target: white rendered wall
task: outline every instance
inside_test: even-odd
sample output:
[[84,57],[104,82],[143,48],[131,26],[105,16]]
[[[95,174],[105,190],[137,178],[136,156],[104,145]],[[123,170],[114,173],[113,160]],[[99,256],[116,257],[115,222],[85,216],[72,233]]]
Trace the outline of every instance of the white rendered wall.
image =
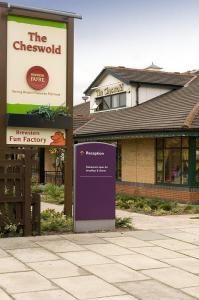
[[[132,107],[136,105],[136,83],[131,85],[126,84],[109,74],[104,78],[103,78],[97,87],[98,88],[103,90],[104,88],[117,86],[117,85],[122,83],[124,86],[124,92],[126,92],[126,107]],[[171,88],[161,87],[160,86],[146,85],[144,85],[144,84],[140,86],[139,91],[139,104],[140,104],[165,93],[166,93],[171,90]],[[95,101],[98,96],[96,90],[98,89],[93,89],[90,96],[90,113],[101,113],[99,112],[95,112],[94,108]],[[124,108],[117,108],[114,110],[122,109]]]
[[[133,87],[130,85],[125,84],[124,83],[113,76],[109,74],[100,82],[101,83],[97,86],[99,89],[102,88],[109,87],[120,84],[120,83],[124,84],[124,91],[126,92],[126,107],[131,107],[135,105],[136,103],[135,101],[136,97],[135,93],[136,91],[135,87]],[[96,89],[93,89],[93,91],[90,96],[90,113],[94,113],[95,112],[93,108],[94,104],[95,104],[95,100],[97,96]],[[121,109],[120,107],[119,109]]]
[[139,89],[139,104],[140,104],[154,98],[163,94],[166,93],[172,89],[170,88],[161,87],[155,86],[141,85]]

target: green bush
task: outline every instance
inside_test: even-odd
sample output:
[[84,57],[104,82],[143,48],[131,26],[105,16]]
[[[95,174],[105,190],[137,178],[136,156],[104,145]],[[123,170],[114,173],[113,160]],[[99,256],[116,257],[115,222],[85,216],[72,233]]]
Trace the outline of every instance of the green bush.
[[196,213],[199,213],[199,205],[184,204],[180,204],[174,201],[163,200],[159,199],[150,199],[142,197],[128,195],[119,193],[116,197],[116,206],[121,209],[127,209],[133,212],[139,212],[158,216],[162,215],[175,214]]
[[64,185],[60,186],[52,184],[49,183],[44,186],[44,191],[45,197],[42,199],[47,202],[59,204],[63,204],[64,202]]
[[32,189],[32,193],[43,193],[45,188],[45,186],[41,184],[37,184],[36,183],[32,184],[31,191]]
[[116,218],[115,223],[116,228],[125,228],[132,229],[133,227],[132,222],[132,218],[127,217],[121,218],[117,217],[119,218]]
[[73,226],[73,222],[72,218],[68,217],[66,217],[63,213],[57,212],[53,209],[47,209],[42,212],[41,213],[41,232],[45,233],[48,232],[54,232],[52,231],[59,232],[68,232],[72,231]]

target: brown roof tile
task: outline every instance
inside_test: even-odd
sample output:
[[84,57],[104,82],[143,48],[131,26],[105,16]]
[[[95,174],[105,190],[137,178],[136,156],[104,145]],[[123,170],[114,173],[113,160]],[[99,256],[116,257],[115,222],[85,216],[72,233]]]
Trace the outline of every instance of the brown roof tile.
[[77,105],[76,104],[73,108],[73,116],[89,116],[90,112],[90,101],[86,101],[88,102],[81,103]]
[[86,90],[85,93],[86,94],[90,95],[92,87],[94,87],[98,86],[101,80],[108,74],[110,74],[122,81],[128,84],[139,83],[151,84],[162,85],[168,85],[177,87],[181,87],[185,85],[187,83],[193,78],[195,74],[185,73],[176,73],[159,71],[142,69],[134,69],[122,67],[105,67]]
[[[80,129],[75,131],[75,136],[94,135],[99,135],[117,132],[131,132],[160,130],[171,129],[182,129],[187,116],[193,108],[199,101],[199,77],[195,77],[188,85],[179,89],[157,97],[134,107],[112,111],[93,114],[92,119],[87,124],[83,125]],[[199,128],[199,117],[197,114],[192,123],[191,128]]]
[[79,128],[90,120],[90,103],[89,101],[87,102],[81,103],[73,107],[73,130],[75,130]]

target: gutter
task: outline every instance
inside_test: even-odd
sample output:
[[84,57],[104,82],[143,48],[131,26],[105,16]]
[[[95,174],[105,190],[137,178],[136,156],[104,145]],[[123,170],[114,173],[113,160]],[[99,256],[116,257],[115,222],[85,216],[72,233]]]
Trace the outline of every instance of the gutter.
[[70,17],[78,19],[82,19],[82,16],[79,14],[78,14],[71,12],[62,11],[50,9],[42,9],[35,7],[29,7],[21,5],[17,5],[8,3],[0,2],[0,6],[3,7],[7,7],[9,10],[16,9],[26,10],[36,12],[46,13],[56,15],[67,17]]
[[133,138],[156,137],[164,137],[185,136],[199,136],[198,129],[195,129],[187,130],[184,128],[179,128],[174,129],[167,129],[159,130],[161,129],[149,131],[144,130],[135,132],[117,132],[101,134],[90,134],[78,136],[79,135],[74,135],[74,139],[77,141],[102,140],[106,140],[129,139]]

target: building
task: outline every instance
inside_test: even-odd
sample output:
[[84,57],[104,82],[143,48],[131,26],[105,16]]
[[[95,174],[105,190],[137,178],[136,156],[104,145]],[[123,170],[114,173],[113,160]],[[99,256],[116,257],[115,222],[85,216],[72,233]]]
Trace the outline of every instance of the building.
[[182,201],[199,202],[199,71],[194,71],[183,73],[173,73],[165,72],[153,64],[145,69],[133,69],[122,67],[105,67],[89,86],[85,92],[90,98],[90,102],[84,104],[90,111],[90,115],[85,116],[90,119],[74,130],[74,138],[76,142],[102,141],[106,142],[117,143],[117,191],[155,198],[161,198]]

